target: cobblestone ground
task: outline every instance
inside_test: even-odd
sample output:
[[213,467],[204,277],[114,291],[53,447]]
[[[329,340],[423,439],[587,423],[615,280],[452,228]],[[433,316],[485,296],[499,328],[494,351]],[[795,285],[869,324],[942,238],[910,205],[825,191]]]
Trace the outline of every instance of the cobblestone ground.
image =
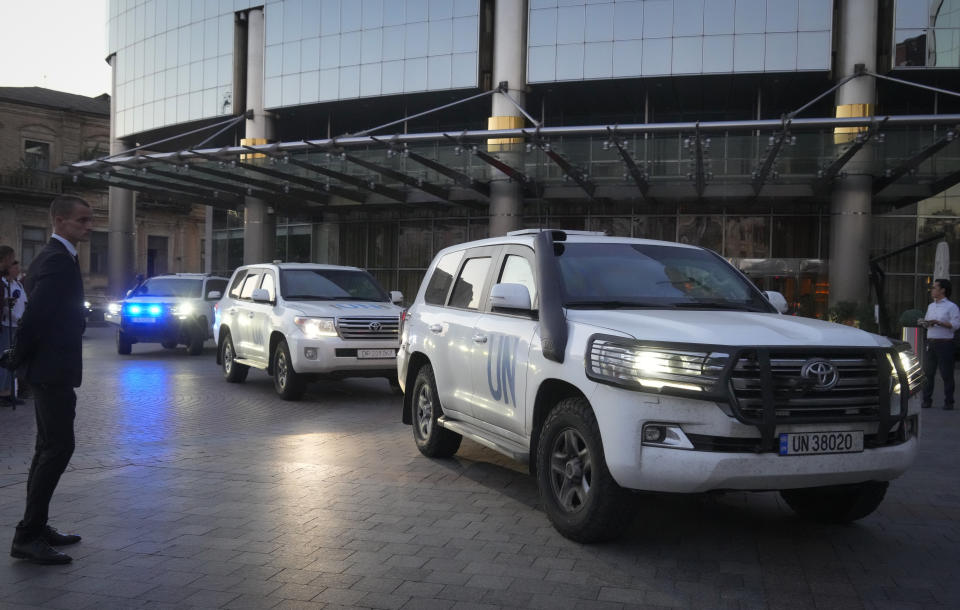
[[[416,451],[409,428],[399,423],[400,401],[383,379],[316,384],[303,402],[281,402],[266,375],[254,371],[243,386],[223,382],[210,345],[199,358],[153,345],[135,345],[133,357],[117,357],[110,328],[90,328],[85,339],[85,383],[79,392],[76,454],[53,499],[51,524],[85,538],[67,551],[76,559],[68,566],[48,567],[0,558],[0,608],[478,608],[621,608],[644,607],[797,608],[960,608],[960,491],[957,452],[960,412],[925,411],[923,448],[917,467],[893,484],[885,502],[875,514],[852,526],[823,526],[799,521],[774,493],[645,497],[636,520],[622,541],[585,547],[558,536],[540,508],[534,481],[523,468],[467,440],[454,460],[427,460]],[[34,434],[32,404],[0,411],[0,544],[8,544],[21,513]]]

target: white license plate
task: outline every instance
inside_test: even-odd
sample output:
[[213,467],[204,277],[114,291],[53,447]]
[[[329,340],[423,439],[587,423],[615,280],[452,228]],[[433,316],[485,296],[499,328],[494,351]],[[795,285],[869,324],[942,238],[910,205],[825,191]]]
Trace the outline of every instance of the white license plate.
[[862,452],[864,448],[863,431],[834,431],[825,432],[780,433],[779,455],[800,455],[845,453]]
[[358,359],[391,359],[396,357],[396,349],[358,349],[357,354]]
[[156,323],[156,318],[152,318],[146,317],[148,318],[132,318],[128,321],[135,324],[151,324]]

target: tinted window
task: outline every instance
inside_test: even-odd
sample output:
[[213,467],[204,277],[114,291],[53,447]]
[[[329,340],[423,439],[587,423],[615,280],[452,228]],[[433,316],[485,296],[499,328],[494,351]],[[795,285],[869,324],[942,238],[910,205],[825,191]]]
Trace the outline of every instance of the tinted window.
[[463,250],[444,255],[438,263],[425,291],[424,299],[426,303],[432,304],[443,305],[457,267],[463,255]]
[[212,291],[216,291],[221,293],[221,296],[224,292],[227,284],[227,280],[212,279],[207,281],[205,294],[204,295],[205,298]]
[[365,271],[336,269],[298,269],[296,270],[282,270],[280,274],[280,283],[281,295],[287,300],[356,300],[385,302],[389,301],[389,297],[372,276]]
[[529,262],[526,258],[515,255],[508,255],[504,264],[499,283],[513,283],[520,284],[526,287],[530,294],[531,304],[536,303],[537,290],[532,269]]
[[261,275],[259,272],[253,272],[248,274],[244,281],[240,294],[240,298],[247,299],[252,298],[252,292],[258,287]]
[[471,259],[466,262],[454,286],[449,305],[453,307],[469,309],[479,309],[481,293],[490,263],[489,257]]
[[750,309],[767,312],[772,310],[761,293],[723,259],[706,250],[645,244],[611,243],[564,244],[558,259],[564,286],[564,305],[591,307],[677,307],[692,306],[723,309]]
[[176,297],[193,298],[200,297],[203,284],[203,279],[171,278],[152,278],[147,280],[137,288],[134,293],[135,296]]
[[248,273],[246,269],[237,273],[230,290],[229,296],[232,298],[240,298],[240,292],[243,281]]

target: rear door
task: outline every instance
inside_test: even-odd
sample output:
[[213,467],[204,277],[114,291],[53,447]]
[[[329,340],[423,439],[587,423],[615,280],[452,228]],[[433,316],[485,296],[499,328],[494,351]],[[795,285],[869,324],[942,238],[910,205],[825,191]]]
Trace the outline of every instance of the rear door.
[[249,324],[250,334],[248,346],[250,359],[254,359],[265,364],[269,361],[269,338],[271,334],[272,313],[276,299],[276,292],[277,280],[275,272],[271,269],[263,269],[261,280],[258,287],[268,293],[271,302],[254,302],[251,297],[250,302],[245,302]]
[[436,357],[432,359],[440,401],[443,408],[469,415],[473,412],[474,393],[471,367],[477,362],[476,352],[483,347],[474,342],[474,328],[481,314],[481,307],[486,297],[490,274],[498,247],[485,247],[467,250],[455,276],[446,305],[441,313],[428,326],[428,332],[436,346]]

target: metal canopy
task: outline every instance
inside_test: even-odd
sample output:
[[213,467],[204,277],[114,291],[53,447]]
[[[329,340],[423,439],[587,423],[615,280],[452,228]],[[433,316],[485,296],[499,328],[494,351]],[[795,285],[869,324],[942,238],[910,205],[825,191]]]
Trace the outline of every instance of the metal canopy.
[[[828,201],[830,185],[843,180],[848,161],[861,151],[871,161],[857,164],[857,170],[873,174],[876,204],[903,205],[929,197],[960,182],[960,146],[953,145],[960,114],[862,117],[576,126],[401,134],[386,137],[364,135],[260,145],[133,154],[79,162],[60,168],[59,172],[141,192],[150,197],[172,196],[218,206],[237,206],[244,196],[254,196],[285,210],[363,209],[368,205],[397,205],[435,208],[440,204],[484,209],[488,203],[489,182],[506,176],[524,186],[524,197],[567,202],[632,200],[747,202],[757,200],[821,203]],[[501,157],[497,146],[487,145],[488,139],[525,141]],[[853,140],[835,137],[835,128],[867,128]]]

